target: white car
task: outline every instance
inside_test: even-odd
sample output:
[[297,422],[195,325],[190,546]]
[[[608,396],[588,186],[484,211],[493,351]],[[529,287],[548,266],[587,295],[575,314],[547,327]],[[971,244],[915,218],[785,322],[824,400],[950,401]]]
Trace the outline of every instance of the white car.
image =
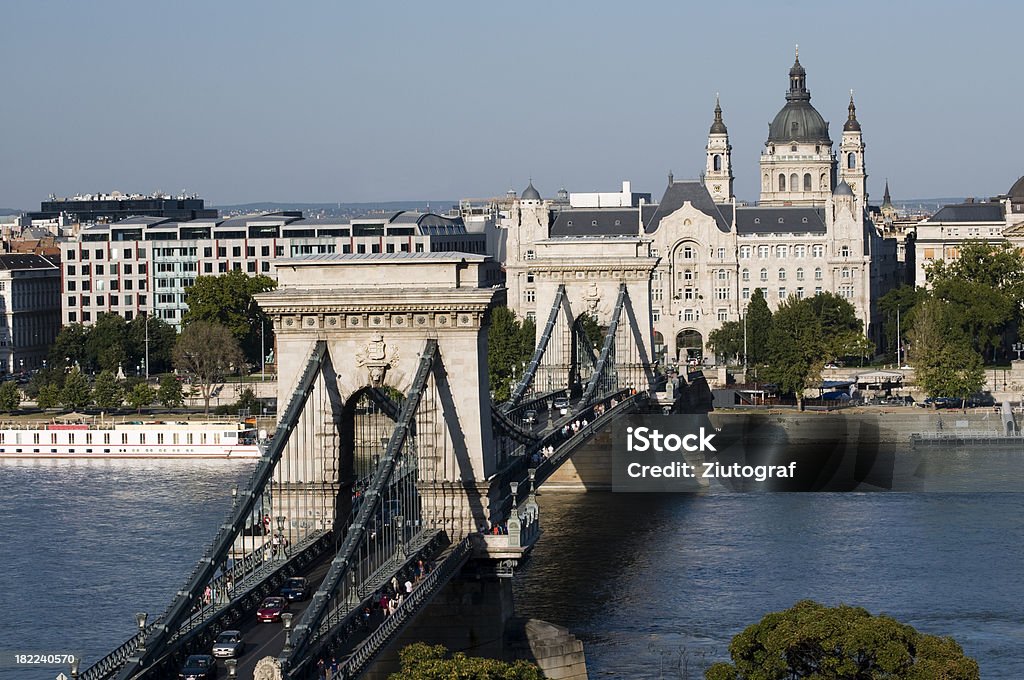
[[553,400],[553,408],[558,411],[561,416],[567,415],[569,406],[569,399],[565,397],[559,397]]
[[236,658],[242,654],[244,650],[244,645],[241,632],[237,630],[225,630],[218,635],[212,648],[212,656],[220,658]]

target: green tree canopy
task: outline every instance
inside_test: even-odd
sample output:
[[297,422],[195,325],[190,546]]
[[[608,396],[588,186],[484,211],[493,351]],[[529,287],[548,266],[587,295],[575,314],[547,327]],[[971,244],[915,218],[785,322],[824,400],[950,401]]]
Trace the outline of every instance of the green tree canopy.
[[15,382],[8,380],[0,384],[0,410],[9,413],[18,409],[21,402],[21,393]]
[[180,380],[175,375],[165,375],[160,380],[158,395],[158,399],[161,404],[168,408],[174,408],[181,407],[184,403],[184,398]]
[[813,298],[798,299],[792,296],[780,305],[773,316],[767,344],[768,363],[764,373],[765,380],[776,383],[782,393],[794,393],[801,405],[804,389],[820,380],[820,372],[825,362],[827,341],[824,335],[822,321],[816,313]]
[[209,403],[214,386],[226,376],[237,370],[243,361],[244,357],[235,338],[226,327],[206,321],[191,321],[184,329],[179,337],[173,353],[175,366],[180,371],[192,376],[194,384],[198,387],[205,403],[205,411],[209,412]]
[[492,659],[469,657],[462,653],[451,654],[443,645],[431,646],[422,643],[415,643],[402,649],[399,654],[401,662],[401,672],[389,676],[389,680],[543,680],[544,675],[536,665],[522,660],[510,663]]
[[747,361],[751,364],[758,364],[765,363],[768,359],[768,341],[772,323],[773,315],[768,306],[764,292],[761,288],[755,288],[745,312],[747,331]]
[[126,365],[131,366],[142,364],[146,358],[146,339],[147,335],[146,324],[148,323],[148,334],[149,344],[148,358],[149,362],[148,369],[150,374],[164,373],[170,370],[172,366],[172,352],[177,339],[177,333],[171,325],[161,319],[152,317],[148,315],[138,315],[127,324],[128,341],[127,346],[128,356]]
[[[92,399],[91,391],[87,379],[80,370],[74,369],[65,379],[63,388],[60,392],[60,404],[66,408],[73,410],[81,409],[91,403]],[[40,390],[40,399],[43,394]]]
[[535,324],[529,319],[521,321],[516,318],[514,313],[507,307],[497,307],[492,311],[490,327],[488,331],[488,367],[491,387],[496,401],[501,402],[509,398],[514,384],[521,376],[533,353],[536,330]]
[[595,353],[599,353],[603,347],[605,331],[600,325],[596,317],[588,312],[583,312],[576,318],[588,342],[589,346],[595,349]]
[[49,364],[54,367],[73,367],[77,362],[79,366],[87,366],[91,363],[87,349],[87,340],[89,332],[89,328],[79,323],[73,323],[62,327],[50,349],[49,356]]
[[62,389],[55,383],[46,383],[41,385],[37,393],[36,398],[37,406],[41,409],[55,408],[61,404],[61,397]]
[[127,394],[128,405],[140,412],[142,408],[149,405],[155,400],[157,395],[156,391],[145,382],[137,382]]
[[1022,320],[1021,302],[1024,298],[1024,255],[1008,244],[995,245],[979,241],[968,241],[962,246],[956,259],[935,261],[924,269],[934,296],[955,306],[960,325],[980,353],[991,352],[994,356],[996,348],[1002,344],[1003,336],[1008,329]]
[[897,325],[904,342],[913,324],[913,312],[915,308],[925,297],[925,289],[907,285],[903,285],[889,291],[879,299],[879,309],[883,316],[883,331],[886,351],[895,353],[897,348],[896,340]]
[[115,409],[121,406],[123,402],[123,393],[122,389],[113,373],[108,370],[104,370],[97,377],[94,383],[92,399],[98,408],[108,410]]
[[972,348],[971,343],[961,326],[958,306],[930,295],[916,307],[914,325],[909,337],[910,356],[914,364],[917,381],[930,396],[955,397],[965,399],[980,390],[985,382],[982,357]]
[[741,358],[743,353],[744,337],[743,323],[739,321],[725,321],[721,327],[709,333],[707,344],[715,354],[728,360],[735,360]]
[[920,633],[912,627],[883,615],[873,616],[864,609],[842,605],[832,608],[805,599],[784,612],[771,613],[733,638],[729,649],[732,663],[715,663],[705,674],[706,680],[746,680],[855,679],[885,678],[889,680],[979,680],[980,672],[976,661],[964,655],[963,650],[954,640]]
[[87,363],[90,368],[94,367],[103,370],[108,370],[115,373],[129,360],[127,323],[123,317],[114,313],[100,313],[97,318],[95,324],[87,329],[86,345]]
[[249,276],[238,269],[219,276],[199,276],[185,294],[188,308],[182,322],[186,326],[196,321],[215,323],[228,329],[250,363],[257,364],[262,362],[260,333],[262,327],[264,335],[264,348],[273,347],[272,324],[255,303],[253,296],[258,293],[275,289],[278,283],[265,275]]

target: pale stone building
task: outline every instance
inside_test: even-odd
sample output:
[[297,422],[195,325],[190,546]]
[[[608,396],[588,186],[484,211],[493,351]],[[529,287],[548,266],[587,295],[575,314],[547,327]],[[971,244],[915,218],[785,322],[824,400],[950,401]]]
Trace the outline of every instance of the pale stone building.
[[916,284],[922,286],[927,286],[925,270],[932,263],[938,260],[954,260],[958,257],[965,241],[981,241],[991,244],[1009,243],[1024,250],[1024,177],[1020,177],[1012,186],[1007,194],[981,202],[970,200],[964,203],[944,206],[932,216],[916,224],[914,245],[916,252]]
[[535,273],[540,246],[555,239],[570,239],[600,249],[600,240],[625,236],[642,237],[648,251],[637,256],[658,258],[651,280],[651,323],[655,353],[669,363],[707,356],[707,336],[726,321],[739,320],[755,288],[763,289],[772,308],[790,296],[804,297],[828,290],[850,301],[864,323],[868,336],[877,341],[881,332],[875,301],[899,281],[894,240],[884,239],[868,216],[864,144],[851,95],[838,160],[833,151],[827,124],[810,103],[805,71],[797,59],[789,73],[790,85],[785,104],[773,120],[761,159],[761,196],[757,205],[738,204],[733,192],[732,149],[720,104],[717,100],[706,148],[706,172],[701,180],[677,181],[671,176],[660,202],[650,203],[650,195],[634,193],[625,182],[619,199],[594,202],[593,197],[609,194],[569,195],[569,205],[543,199],[532,183],[503,215],[500,225],[508,229],[506,270],[510,304],[520,316],[540,317],[546,313],[537,300]]

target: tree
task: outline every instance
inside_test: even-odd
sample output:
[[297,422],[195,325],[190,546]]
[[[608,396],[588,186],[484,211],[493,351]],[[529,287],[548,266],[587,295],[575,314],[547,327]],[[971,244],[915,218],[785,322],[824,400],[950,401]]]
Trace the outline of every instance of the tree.
[[157,398],[162,405],[168,408],[175,408],[180,407],[185,403],[180,380],[176,376],[170,375],[166,375],[161,378]]
[[402,649],[399,654],[401,662],[401,672],[389,676],[389,680],[543,680],[544,676],[540,669],[535,665],[523,660],[512,663],[477,657],[469,657],[462,653],[451,654],[443,645],[431,646],[421,643],[415,643]]
[[716,663],[705,672],[706,680],[793,680],[816,678],[851,679],[886,678],[890,680],[979,680],[980,672],[976,660],[966,656],[955,640],[924,634],[885,615],[873,616],[864,609],[842,605],[832,608],[805,599],[786,611],[769,614],[734,637],[729,647],[732,663]]
[[766,362],[768,358],[767,352],[768,340],[772,325],[773,315],[769,308],[762,289],[756,287],[745,311],[747,330],[747,361],[751,364],[760,364]]
[[778,385],[780,392],[794,393],[801,408],[803,403],[803,391],[810,385],[820,381],[820,373],[825,361],[827,343],[824,337],[821,320],[815,312],[815,306],[811,298],[799,299],[792,295],[780,305],[773,316],[767,344],[768,364],[763,375],[767,380]]
[[196,321],[204,321],[218,324],[227,328],[243,351],[246,358],[252,363],[260,363],[263,359],[260,349],[261,343],[260,333],[262,327],[264,334],[263,347],[273,347],[273,342],[270,322],[254,301],[255,294],[275,289],[278,283],[265,275],[250,276],[237,269],[228,273],[218,276],[199,276],[187,291],[185,301],[189,308],[182,321],[186,326]]
[[141,413],[142,408],[152,403],[156,398],[156,391],[145,382],[137,382],[127,395],[127,399],[129,406]]
[[118,369],[124,366],[129,357],[127,331],[127,323],[123,317],[113,313],[103,313],[98,315],[96,322],[88,331],[86,339],[86,348],[88,366],[117,373]]
[[886,351],[895,352],[897,345],[896,339],[898,330],[904,340],[912,326],[914,309],[925,298],[925,290],[907,285],[903,285],[891,290],[879,298],[879,309],[883,316],[883,333]]
[[191,321],[184,329],[179,337],[173,353],[175,367],[181,371],[191,375],[205,402],[205,411],[209,413],[209,403],[214,385],[243,362],[244,357],[235,338],[228,329],[223,326],[205,321]]
[[739,359],[742,355],[744,347],[744,330],[742,321],[725,321],[721,327],[711,332],[708,337],[708,345],[715,354],[728,360]]
[[910,355],[914,364],[917,381],[929,396],[957,397],[965,399],[981,389],[985,381],[982,357],[975,351],[960,324],[959,309],[952,304],[936,297],[929,297],[917,306],[914,325],[910,335]]
[[934,296],[953,305],[956,309],[960,325],[980,353],[990,352],[994,359],[996,347],[1001,346],[1004,333],[1014,324],[1022,322],[1022,310],[1020,302],[1024,297],[1024,255],[1008,244],[992,245],[979,241],[968,241],[963,244],[956,259],[936,261],[926,267],[926,274]]
[[595,316],[587,312],[583,312],[576,318],[590,347],[594,348],[598,354],[603,347],[605,336],[605,331],[598,322]]
[[21,402],[21,394],[15,382],[8,380],[0,384],[0,410],[9,413],[18,409]]
[[172,366],[172,352],[177,339],[177,333],[171,325],[161,319],[152,317],[148,315],[139,315],[127,324],[128,340],[127,344],[128,356],[128,365],[136,365],[144,363],[146,359],[146,343],[147,333],[146,326],[148,322],[148,347],[148,370],[150,374],[167,372]]
[[89,332],[89,328],[79,323],[74,323],[62,327],[50,349],[49,358],[49,364],[53,367],[70,367],[76,364],[80,366],[89,364],[89,356],[86,348]]
[[123,402],[123,393],[122,389],[113,373],[108,370],[104,370],[97,377],[94,384],[93,393],[93,400],[97,407],[104,410],[108,410],[115,409],[121,406]]
[[525,367],[532,357],[536,328],[531,320],[518,321],[511,310],[506,307],[498,307],[493,310],[488,335],[488,366],[491,389],[494,393],[495,400],[499,402],[507,400],[510,396],[513,385],[522,375]]
[[64,386],[60,393],[59,403],[68,409],[75,410],[83,408],[91,402],[91,391],[87,379],[79,370],[75,369],[67,376]]
[[39,388],[36,398],[37,408],[44,409],[53,408],[59,406],[61,401],[62,388],[55,383],[46,383]]
[[63,388],[64,381],[66,377],[65,373],[59,368],[55,366],[50,366],[36,372],[25,387],[25,392],[28,397],[33,399],[37,397],[43,386],[50,384],[54,384],[58,391]]

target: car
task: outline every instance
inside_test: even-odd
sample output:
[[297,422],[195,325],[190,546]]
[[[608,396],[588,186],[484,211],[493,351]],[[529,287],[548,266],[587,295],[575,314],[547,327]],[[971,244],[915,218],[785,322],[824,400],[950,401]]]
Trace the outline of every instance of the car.
[[569,403],[569,399],[566,397],[556,397],[553,402],[553,408],[558,411],[560,415],[567,415],[568,411]]
[[209,680],[216,677],[218,669],[216,662],[213,656],[209,655],[190,655],[187,658],[178,675],[179,680]]
[[236,658],[242,654],[244,650],[244,645],[241,632],[237,630],[225,630],[218,635],[211,650],[214,657],[223,658]]
[[307,599],[311,593],[308,580],[304,577],[293,577],[286,580],[280,591],[280,595],[291,601],[301,601]]
[[828,369],[833,370],[841,368],[841,366],[835,363],[826,363],[824,366],[825,369]]
[[288,601],[284,597],[276,596],[265,598],[257,611],[257,620],[260,622],[277,622],[281,621],[281,614],[289,609]]
[[523,423],[529,425],[533,425],[537,420],[537,411],[533,410],[527,410],[524,414]]

